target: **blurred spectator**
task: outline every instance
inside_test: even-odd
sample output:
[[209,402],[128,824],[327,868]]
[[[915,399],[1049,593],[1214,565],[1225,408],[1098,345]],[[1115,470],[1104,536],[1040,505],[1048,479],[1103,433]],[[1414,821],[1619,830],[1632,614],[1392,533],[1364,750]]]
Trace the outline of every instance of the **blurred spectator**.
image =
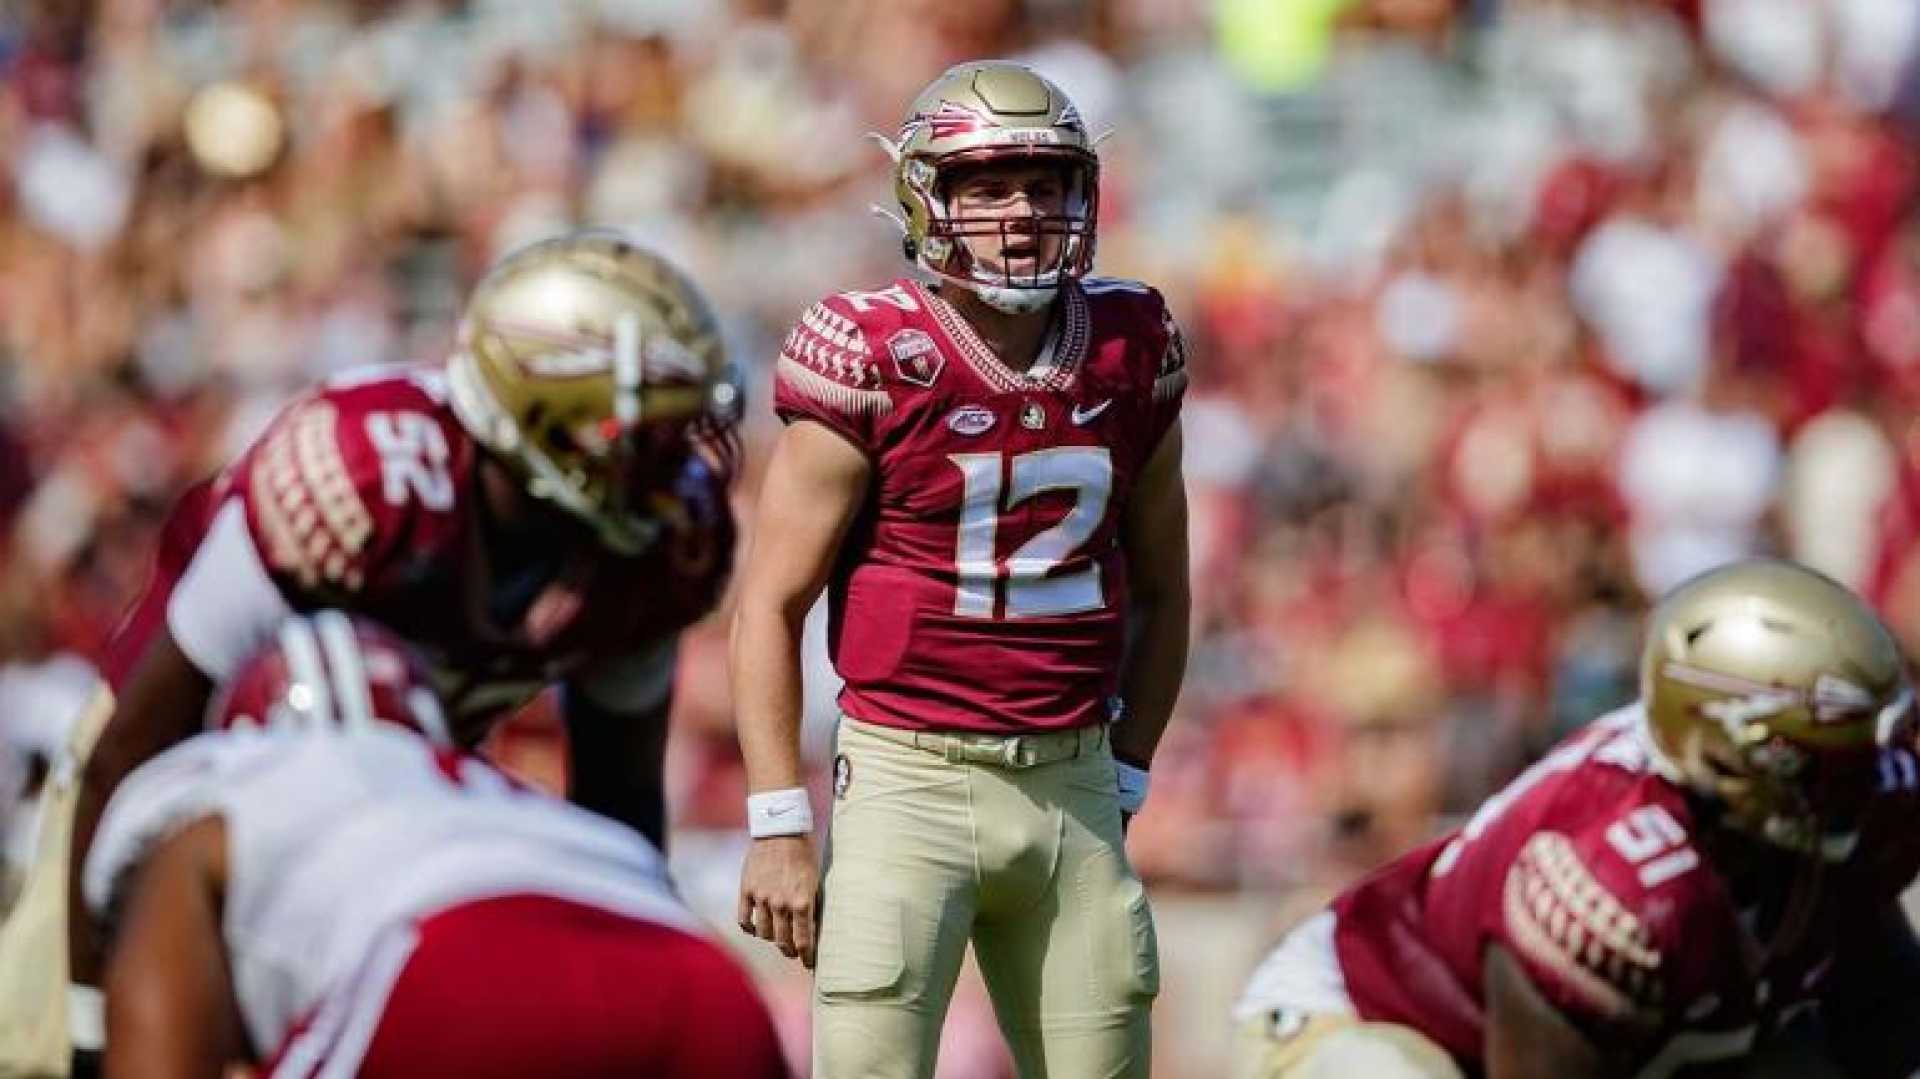
[[[908,94],[949,63],[984,53],[1018,54],[1062,81],[1103,131],[1101,270],[1163,282],[1191,340],[1194,383],[1186,423],[1197,605],[1192,671],[1130,851],[1156,888],[1209,892],[1327,886],[1428,833],[1566,730],[1631,697],[1638,607],[1684,575],[1750,551],[1788,552],[1872,592],[1909,646],[1920,646],[1920,222],[1915,210],[1920,8],[1907,0],[673,0],[39,0],[0,8],[0,446],[0,746],[0,794],[30,788],[88,658],[140,583],[161,513],[176,490],[227,459],[297,386],[367,363],[416,361],[445,351],[463,290],[505,249],[581,220],[623,227],[683,260],[719,299],[730,346],[761,388],[777,338],[807,298],[901,273],[881,155],[860,133],[895,129]],[[679,821],[715,835],[687,857],[737,858],[741,784],[722,672],[724,613],[685,648],[672,783]],[[493,748],[537,781],[558,782],[551,708],[533,707]],[[818,642],[810,656],[809,746],[823,766],[834,708]],[[759,408],[749,425],[748,485],[776,424]],[[1002,1059],[961,1046],[952,1059],[991,1075]]]

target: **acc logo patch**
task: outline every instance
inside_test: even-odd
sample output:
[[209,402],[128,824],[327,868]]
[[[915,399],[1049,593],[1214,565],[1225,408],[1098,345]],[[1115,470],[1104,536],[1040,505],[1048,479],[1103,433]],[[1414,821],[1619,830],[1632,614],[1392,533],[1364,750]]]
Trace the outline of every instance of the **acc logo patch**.
[[844,754],[839,754],[835,756],[833,776],[833,792],[836,799],[844,798],[852,782],[852,768],[849,758]]
[[931,387],[943,368],[944,362],[932,337],[919,329],[902,329],[887,337],[886,348],[901,379],[925,387]]
[[1042,430],[1046,424],[1046,416],[1045,411],[1037,402],[1029,401],[1024,404],[1020,413],[1020,421],[1023,427],[1032,430]]
[[953,432],[965,436],[977,436],[991,429],[997,421],[995,413],[986,407],[978,405],[964,405],[955,409],[947,418],[947,425]]

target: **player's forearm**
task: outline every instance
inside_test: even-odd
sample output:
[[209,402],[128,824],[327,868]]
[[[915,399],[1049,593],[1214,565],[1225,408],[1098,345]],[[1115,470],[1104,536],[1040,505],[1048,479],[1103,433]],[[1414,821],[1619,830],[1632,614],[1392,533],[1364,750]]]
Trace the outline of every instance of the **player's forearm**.
[[1483,978],[1487,1000],[1485,1039],[1485,1060],[1487,1079],[1526,1079],[1537,1076],[1551,1076],[1555,1079],[1601,1079],[1610,1072],[1601,1053],[1591,1041],[1546,1000],[1514,958],[1501,945],[1490,946],[1483,961]]
[[568,693],[564,715],[568,729],[570,770],[569,799],[579,806],[630,826],[664,849],[666,834],[666,818],[663,769],[671,699],[643,713],[621,714],[595,704],[585,693]]
[[145,761],[192,735],[200,726],[211,682],[186,660],[169,638],[163,634],[128,684],[80,770],[69,859],[69,973],[72,981],[86,985],[100,984],[101,959],[92,922],[80,898],[81,875],[93,838],[107,805],[121,781]]
[[204,987],[190,983],[189,977],[149,970],[145,975],[153,984],[134,990],[116,990],[109,999],[109,1039],[101,1073],[107,1079],[222,1079],[238,1053],[222,1044],[208,1017],[218,1005],[208,1001]]
[[196,823],[160,847],[135,882],[107,976],[109,1038],[104,1073],[109,1079],[219,1079],[243,1051],[238,1014],[222,942],[218,875],[211,863],[225,842],[224,829],[216,817]]
[[1122,681],[1122,695],[1128,711],[1113,733],[1116,755],[1140,764],[1150,761],[1173,711],[1188,658],[1190,605],[1183,578],[1178,586],[1151,596],[1135,598],[1137,634]]
[[736,709],[738,731],[750,792],[762,792],[802,786],[803,782],[800,736],[803,702],[800,653],[804,610],[797,615],[779,605],[760,605],[745,598],[736,616],[731,639],[732,690]]

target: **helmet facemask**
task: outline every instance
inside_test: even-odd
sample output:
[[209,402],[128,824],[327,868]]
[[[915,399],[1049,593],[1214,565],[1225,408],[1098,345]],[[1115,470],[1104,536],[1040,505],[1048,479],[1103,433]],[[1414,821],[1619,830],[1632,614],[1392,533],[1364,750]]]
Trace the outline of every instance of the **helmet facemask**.
[[1802,746],[1759,728],[1748,733],[1749,744],[1705,746],[1686,772],[1695,779],[1694,786],[1725,808],[1721,821],[1778,848],[1827,862],[1845,861],[1857,844],[1859,823],[1877,780],[1878,751],[1870,748],[1821,750]]
[[[950,155],[936,164],[923,160],[909,162],[903,169],[907,187],[923,202],[926,224],[923,239],[907,241],[910,257],[933,275],[973,291],[993,308],[1014,314],[1042,309],[1052,301],[1064,279],[1082,276],[1091,267],[1097,223],[1097,162],[1081,151],[985,150]],[[996,166],[1016,167],[1028,164],[1049,164],[1058,168],[1063,195],[1060,213],[1032,212],[1022,215],[969,212],[957,206],[953,191],[965,178]],[[996,267],[978,255],[978,246],[999,252]]]

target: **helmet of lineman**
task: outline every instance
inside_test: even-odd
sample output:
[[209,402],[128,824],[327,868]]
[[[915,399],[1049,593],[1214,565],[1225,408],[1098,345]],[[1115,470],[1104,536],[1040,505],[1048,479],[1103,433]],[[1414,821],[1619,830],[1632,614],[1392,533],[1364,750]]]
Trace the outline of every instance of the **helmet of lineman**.
[[1679,780],[1723,806],[1725,822],[1782,847],[1831,860],[1843,859],[1855,844],[1858,815],[1875,788],[1879,747],[1912,706],[1901,654],[1887,629],[1856,594],[1813,570],[1784,561],[1753,559],[1712,570],[1683,583],[1662,599],[1651,616],[1639,672],[1652,742]]
[[[884,139],[894,160],[894,189],[903,212],[905,255],[928,272],[972,290],[993,306],[1007,310],[1036,310],[1050,302],[1062,278],[1081,276],[1092,266],[1096,238],[1099,162],[1079,110],[1058,86],[1024,65],[1000,59],[958,64],[932,82],[912,102],[896,143]],[[1063,214],[1034,214],[1028,219],[960,216],[950,211],[947,188],[958,170],[1008,161],[1057,163],[1064,171],[1067,204]],[[997,236],[1004,240],[1013,232],[1058,236],[1057,253],[1050,264],[1035,260],[994,270],[976,263],[966,241],[971,237]]]
[[413,729],[437,746],[451,747],[450,730],[425,664],[413,648],[395,634],[371,621],[333,609],[287,619],[268,642],[245,660],[210,701],[206,725],[211,729],[255,728],[309,730],[328,728],[368,729],[378,721]]
[[732,437],[741,407],[739,387],[727,365],[714,316],[698,288],[664,257],[597,229],[536,243],[507,257],[480,282],[468,303],[448,370],[451,404],[461,424],[475,439],[515,471],[530,493],[587,523],[607,547],[628,555],[644,550],[658,531],[651,500],[669,488],[695,448],[709,447],[717,465],[730,469]]

